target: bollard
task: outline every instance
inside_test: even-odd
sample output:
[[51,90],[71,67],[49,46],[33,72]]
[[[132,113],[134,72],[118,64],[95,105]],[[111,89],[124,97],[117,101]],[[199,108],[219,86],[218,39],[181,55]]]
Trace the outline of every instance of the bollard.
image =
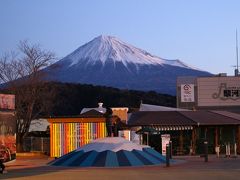
[[220,146],[218,144],[215,148],[215,151],[218,158],[219,158],[220,152]]
[[208,142],[206,141],[204,141],[204,156],[205,162],[208,162]]
[[172,159],[172,141],[169,141],[169,159]]
[[226,157],[228,157],[228,148],[227,143],[225,147]]
[[236,159],[237,155],[237,145],[238,144],[234,143],[234,156]]
[[228,145],[228,155],[230,158],[231,153],[230,155],[230,142]]
[[228,155],[230,158],[231,154],[231,152],[230,149],[231,151],[230,147],[230,143],[228,143]]
[[230,157],[230,143],[226,143],[226,157]]
[[170,165],[170,151],[169,144],[167,144],[166,147],[166,167],[169,167]]

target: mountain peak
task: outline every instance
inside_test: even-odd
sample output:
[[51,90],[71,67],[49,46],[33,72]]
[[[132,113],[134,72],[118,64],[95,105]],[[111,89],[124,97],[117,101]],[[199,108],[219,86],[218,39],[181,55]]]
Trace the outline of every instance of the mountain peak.
[[108,35],[101,35],[95,38],[96,39],[97,39],[104,42],[105,41],[111,41],[113,39],[118,39],[116,37]]
[[77,64],[84,61],[88,64],[94,64],[100,61],[104,65],[108,61],[118,62],[122,63],[126,68],[130,64],[135,64],[136,66],[144,64],[153,65],[162,65],[166,64],[188,68],[191,68],[189,67],[178,60],[166,60],[150,54],[146,51],[142,50],[122,41],[114,36],[100,35],[89,42],[80,47],[72,53],[65,58],[71,61],[70,66]]
[[192,68],[189,67],[179,60],[172,60],[162,59],[147,52],[122,41],[116,37],[101,35],[80,47],[64,58],[57,62],[53,66],[57,65],[58,68],[51,68],[47,69],[49,76],[49,80],[56,81],[100,85],[124,89],[140,90],[147,91],[151,90],[169,94],[175,94],[176,81],[176,77],[181,76],[202,76],[209,75],[209,73]]

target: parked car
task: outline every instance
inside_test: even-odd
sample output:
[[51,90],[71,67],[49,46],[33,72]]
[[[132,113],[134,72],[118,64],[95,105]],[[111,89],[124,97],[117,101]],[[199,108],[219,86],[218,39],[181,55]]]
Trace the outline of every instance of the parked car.
[[10,151],[6,146],[2,145],[0,145],[0,159],[4,162],[11,160],[11,155]]

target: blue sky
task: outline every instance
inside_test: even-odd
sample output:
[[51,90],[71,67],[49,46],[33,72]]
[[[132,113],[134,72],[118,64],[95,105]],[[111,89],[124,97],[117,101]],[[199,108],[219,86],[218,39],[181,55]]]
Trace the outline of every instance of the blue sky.
[[234,68],[231,65],[236,65],[236,56],[235,33],[237,27],[240,36],[240,0],[203,0],[199,1],[189,0],[20,0],[0,0],[0,54],[11,50],[15,50],[19,41],[27,39],[31,42],[41,44],[44,48],[55,52],[59,59],[70,53],[83,44],[102,34],[115,36],[122,40],[147,51],[152,54],[167,59],[178,59],[192,66],[214,73],[225,72],[232,76]]

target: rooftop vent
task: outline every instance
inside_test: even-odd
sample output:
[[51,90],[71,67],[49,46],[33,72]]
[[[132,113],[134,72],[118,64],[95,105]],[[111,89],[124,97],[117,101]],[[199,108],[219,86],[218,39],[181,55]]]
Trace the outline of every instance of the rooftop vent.
[[103,103],[99,102],[98,104],[100,109],[101,108],[103,107]]

